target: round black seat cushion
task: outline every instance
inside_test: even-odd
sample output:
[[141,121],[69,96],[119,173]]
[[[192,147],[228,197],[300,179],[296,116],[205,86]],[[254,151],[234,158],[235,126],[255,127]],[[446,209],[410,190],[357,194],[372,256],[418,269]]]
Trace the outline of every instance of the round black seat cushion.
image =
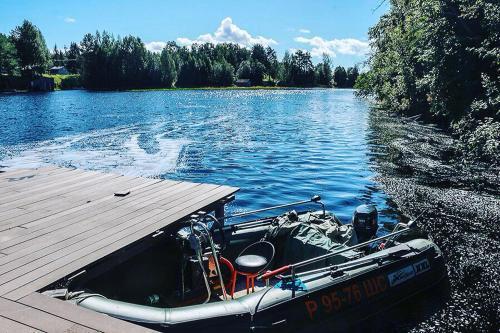
[[258,255],[244,255],[238,257],[235,261],[236,270],[245,273],[249,273],[253,274],[257,273],[267,265],[267,261],[265,257]]

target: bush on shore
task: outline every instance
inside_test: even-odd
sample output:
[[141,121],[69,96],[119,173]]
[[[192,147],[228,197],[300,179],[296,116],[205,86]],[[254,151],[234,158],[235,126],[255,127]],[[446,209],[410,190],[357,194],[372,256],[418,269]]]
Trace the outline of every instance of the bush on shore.
[[458,136],[460,140],[459,150],[467,153],[463,155],[467,159],[477,160],[485,162],[489,162],[493,165],[500,166],[500,123],[491,118],[486,118],[478,121],[473,119],[467,118],[469,119],[462,119],[454,125],[454,131]]
[[500,3],[496,0],[451,0],[447,1],[433,0],[411,1],[390,0],[391,8],[369,32],[372,52],[368,61],[369,70],[358,77],[356,84],[361,95],[369,95],[375,97],[382,107],[408,115],[421,115],[425,120],[436,123],[452,131],[462,143],[458,148],[465,159],[483,160],[493,165],[500,165],[498,142],[500,123],[500,27]]
[[5,75],[0,75],[0,91],[11,91],[28,90],[29,88],[30,79],[28,78],[16,75],[17,76]]

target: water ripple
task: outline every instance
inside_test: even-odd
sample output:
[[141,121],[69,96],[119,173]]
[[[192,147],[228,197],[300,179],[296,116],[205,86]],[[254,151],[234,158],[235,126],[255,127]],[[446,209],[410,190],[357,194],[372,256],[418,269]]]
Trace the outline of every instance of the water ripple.
[[0,163],[10,167],[33,167],[45,164],[54,164],[96,170],[111,171],[125,174],[226,184],[243,188],[237,197],[238,201],[230,206],[230,210],[252,209],[309,197],[316,193],[321,194],[330,209],[336,212],[342,220],[348,221],[355,206],[362,203],[375,203],[383,212],[381,222],[395,221],[390,202],[374,181],[372,168],[373,158],[369,150],[368,105],[355,97],[352,90],[317,90],[220,90],[133,92],[104,92],[68,91],[45,94],[27,94],[0,96],[0,115],[4,121],[0,126]]

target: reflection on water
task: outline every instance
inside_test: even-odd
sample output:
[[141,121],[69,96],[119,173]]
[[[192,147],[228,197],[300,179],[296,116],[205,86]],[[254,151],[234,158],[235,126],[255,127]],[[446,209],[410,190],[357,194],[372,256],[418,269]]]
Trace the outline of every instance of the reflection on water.
[[260,208],[270,205],[306,198],[316,193],[321,194],[328,207],[344,221],[348,221],[355,206],[362,203],[374,203],[382,210],[381,223],[395,221],[398,217],[373,179],[372,163],[375,152],[370,148],[368,122],[369,109],[365,101],[355,98],[352,90],[318,90],[159,91],[155,92],[103,92],[68,91],[45,94],[28,94],[0,96],[0,114],[4,120],[0,126],[0,164],[10,167],[33,167],[45,164],[55,164],[86,169],[110,171],[125,174],[216,183],[237,186],[242,189],[230,209],[234,211]]

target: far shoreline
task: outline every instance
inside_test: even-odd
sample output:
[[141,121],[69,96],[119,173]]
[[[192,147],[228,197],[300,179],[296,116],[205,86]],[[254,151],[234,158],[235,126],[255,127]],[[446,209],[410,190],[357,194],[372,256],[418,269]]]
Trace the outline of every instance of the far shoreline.
[[230,87],[184,87],[162,88],[140,88],[126,89],[104,90],[98,90],[82,88],[62,89],[56,89],[49,91],[16,90],[0,90],[0,95],[10,95],[32,93],[47,93],[59,91],[69,91],[76,90],[92,92],[138,92],[161,91],[193,91],[200,90],[200,91],[219,90],[292,90],[355,90],[355,88],[324,87],[319,86],[317,87],[290,87],[268,86],[258,86],[244,87],[232,86]]

